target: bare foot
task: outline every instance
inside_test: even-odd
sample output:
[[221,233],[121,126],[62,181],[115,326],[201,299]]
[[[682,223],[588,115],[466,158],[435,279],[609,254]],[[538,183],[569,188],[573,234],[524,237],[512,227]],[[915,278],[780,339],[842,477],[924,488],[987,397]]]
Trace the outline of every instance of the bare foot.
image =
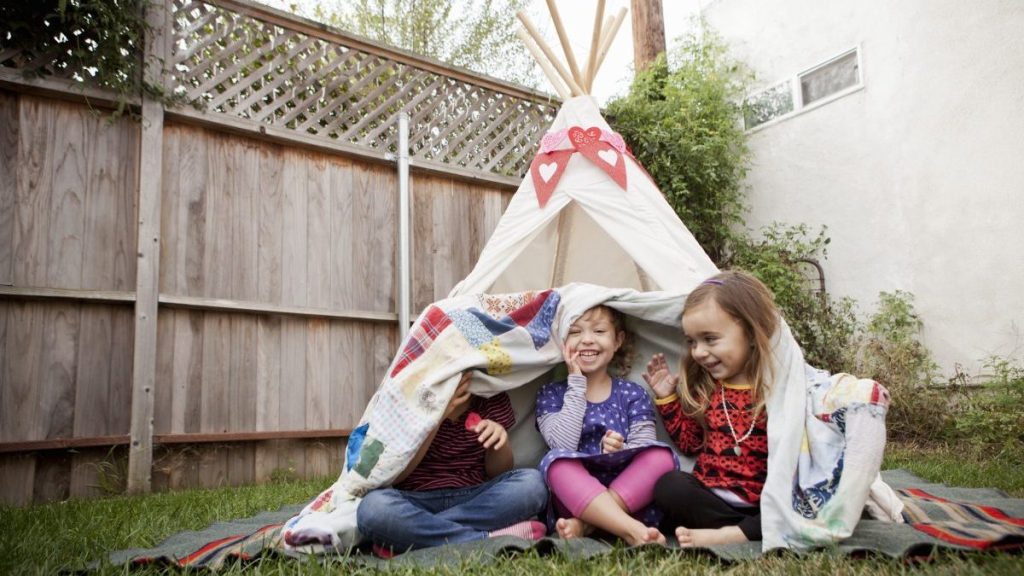
[[579,538],[587,535],[592,532],[593,527],[577,518],[559,518],[556,523],[556,530],[560,538],[567,539]]
[[653,543],[655,544],[666,545],[666,538],[657,528],[644,526],[642,530],[638,531],[636,535],[624,538],[629,545],[639,545]]
[[702,547],[725,544],[740,543],[748,541],[744,534],[737,525],[714,529],[691,529],[679,526],[676,530],[676,537],[681,547]]

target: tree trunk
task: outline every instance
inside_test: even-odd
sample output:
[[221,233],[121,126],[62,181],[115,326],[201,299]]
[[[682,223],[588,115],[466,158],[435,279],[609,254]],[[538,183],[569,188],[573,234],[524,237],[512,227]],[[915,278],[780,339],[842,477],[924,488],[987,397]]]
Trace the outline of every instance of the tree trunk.
[[644,69],[662,53],[666,51],[666,45],[662,4],[662,0],[631,0],[632,16],[632,30],[634,49],[634,58],[635,70],[638,72]]

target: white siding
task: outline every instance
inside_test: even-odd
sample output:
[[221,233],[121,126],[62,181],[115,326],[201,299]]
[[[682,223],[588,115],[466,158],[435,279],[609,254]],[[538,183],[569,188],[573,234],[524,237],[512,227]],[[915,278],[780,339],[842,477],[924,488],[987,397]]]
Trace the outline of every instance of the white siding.
[[970,373],[978,373],[983,357],[994,354],[1024,359],[1024,2],[1016,0],[927,0],[838,2],[814,0],[718,0],[704,9],[710,23],[729,43],[735,55],[754,69],[761,85],[768,86],[811,67],[853,46],[861,46],[863,89],[755,131],[750,138],[754,164],[748,178],[751,228],[775,221],[827,225],[832,239],[825,268],[831,294],[857,298],[863,311],[874,310],[878,292],[900,289],[913,293],[925,324],[925,341],[947,376],[960,364]]

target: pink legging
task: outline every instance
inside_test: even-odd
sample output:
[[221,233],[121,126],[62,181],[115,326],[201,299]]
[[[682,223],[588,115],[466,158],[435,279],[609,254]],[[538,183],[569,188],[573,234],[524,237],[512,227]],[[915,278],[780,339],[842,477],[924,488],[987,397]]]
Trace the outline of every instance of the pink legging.
[[556,503],[561,504],[574,517],[578,518],[594,498],[606,490],[612,490],[621,498],[630,514],[642,509],[652,502],[654,485],[661,476],[675,468],[670,450],[662,447],[652,447],[637,454],[623,471],[606,487],[589,473],[580,460],[566,458],[555,460],[548,469],[547,480],[550,488],[556,499]]

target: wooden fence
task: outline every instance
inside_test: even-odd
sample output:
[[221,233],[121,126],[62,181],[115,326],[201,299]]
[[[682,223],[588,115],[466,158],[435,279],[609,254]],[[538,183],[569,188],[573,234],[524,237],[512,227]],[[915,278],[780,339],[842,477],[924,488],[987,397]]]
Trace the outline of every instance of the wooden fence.
[[[331,476],[340,469],[344,441],[383,375],[398,345],[398,184],[395,163],[398,112],[411,115],[413,314],[448,291],[469,272],[529,163],[538,137],[553,118],[554,106],[545,96],[397,51],[241,0],[173,1],[152,16],[156,38],[150,50],[168,64],[160,83],[207,104],[204,112],[138,100],[143,121],[109,120],[90,109],[111,96],[55,77],[71,75],[49,58],[28,58],[0,47],[0,501],[17,504],[101,493],[129,486],[133,491],[258,482],[277,476]],[[50,72],[44,79],[24,79],[25,68]]]

